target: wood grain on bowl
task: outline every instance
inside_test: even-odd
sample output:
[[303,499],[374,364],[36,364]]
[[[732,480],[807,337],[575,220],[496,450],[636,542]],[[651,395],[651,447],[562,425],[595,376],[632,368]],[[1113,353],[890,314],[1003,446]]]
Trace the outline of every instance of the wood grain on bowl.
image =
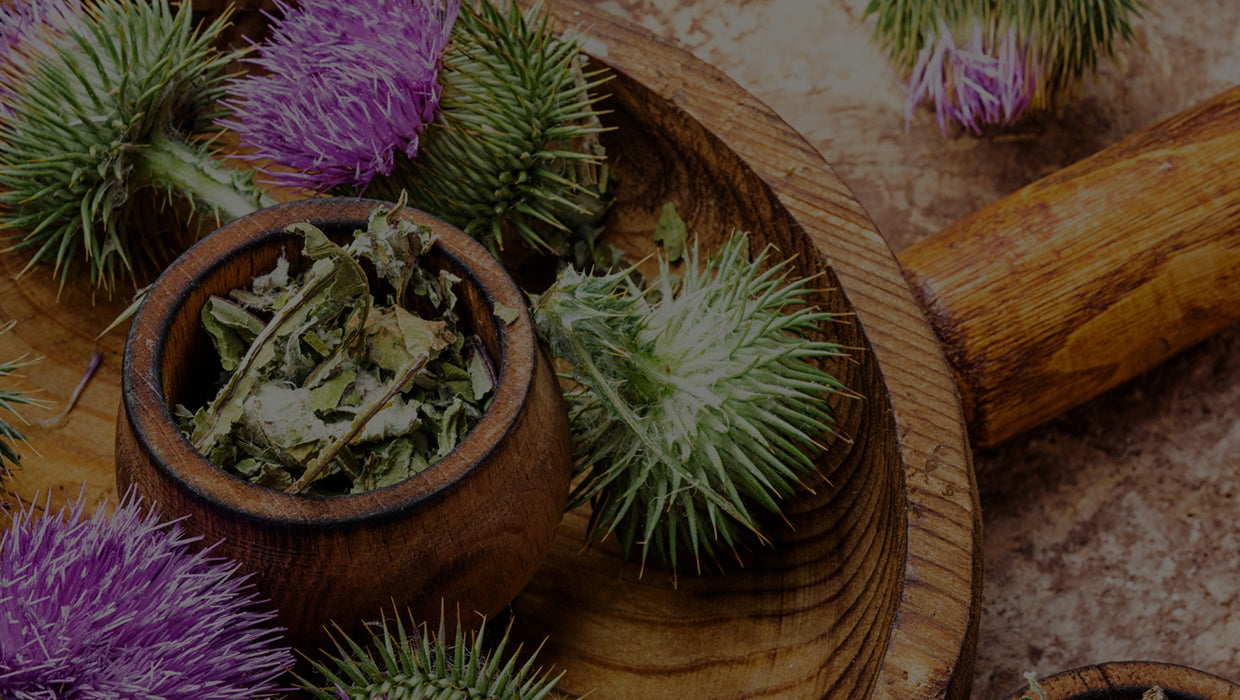
[[[1154,696],[1150,691],[1155,688],[1160,689],[1167,700],[1235,700],[1240,697],[1240,685],[1203,671],[1179,665],[1144,661],[1102,663],[1061,672],[1037,681],[1047,700],[1149,700]],[[1020,700],[1021,696],[1038,697],[1033,693],[1027,693],[1027,688],[1008,695],[1005,700]]]

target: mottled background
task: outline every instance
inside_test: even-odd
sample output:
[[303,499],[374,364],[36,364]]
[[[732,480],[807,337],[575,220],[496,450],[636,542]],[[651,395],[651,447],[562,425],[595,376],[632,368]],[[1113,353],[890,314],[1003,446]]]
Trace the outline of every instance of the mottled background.
[[[1044,674],[1104,661],[1153,660],[1181,663],[1240,681],[1240,567],[1236,470],[1240,455],[1240,329],[1234,327],[1151,372],[1036,430],[976,456],[985,528],[984,598],[973,697],[996,698],[1018,688],[1025,670]],[[1240,82],[1240,3],[1230,0],[1151,3],[1134,44],[1058,111],[982,137],[953,132],[942,138],[930,112],[920,111],[905,132],[902,90],[870,40],[874,21],[862,21],[866,0],[603,0],[597,4],[678,43],[718,67],[770,106],[817,147],[853,190],[896,252],[1016,189],[1098,150],[1133,132]]]

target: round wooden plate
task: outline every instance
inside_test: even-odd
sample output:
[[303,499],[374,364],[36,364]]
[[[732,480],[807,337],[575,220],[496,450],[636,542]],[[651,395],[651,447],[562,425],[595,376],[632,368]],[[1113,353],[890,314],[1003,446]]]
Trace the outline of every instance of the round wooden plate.
[[[788,523],[771,521],[772,544],[748,550],[702,574],[668,572],[621,559],[613,542],[584,547],[585,511],[567,513],[545,565],[514,605],[514,633],[532,646],[547,640],[539,661],[567,672],[558,687],[594,698],[964,698],[968,695],[980,601],[980,519],[964,422],[952,375],[895,259],[856,199],[817,152],[771,111],[716,70],[587,4],[568,0],[551,5],[560,27],[582,31],[589,54],[613,71],[604,144],[620,184],[609,234],[621,245],[640,251],[666,201],[673,201],[707,249],[740,228],[797,260],[799,274],[821,274],[822,304],[844,315],[830,332],[854,353],[832,370],[861,398],[835,401],[843,437],[833,441],[819,464],[825,481],[787,505]],[[99,332],[126,303],[94,298],[85,286],[58,287],[46,269],[11,278],[25,264],[21,253],[0,256],[0,319],[16,319],[17,328],[0,338],[0,359],[27,352],[45,359],[25,372],[24,388],[38,388],[54,408],[25,412],[34,421],[56,414],[78,382]],[[51,492],[53,503],[75,497],[84,486],[87,499],[115,498],[112,459],[123,329],[99,340],[105,362],[62,427],[31,426],[27,432],[38,455],[28,450],[17,482],[22,496]],[[238,30],[261,26],[262,15],[249,9],[238,16]],[[204,13],[218,10],[219,3],[199,2]]]

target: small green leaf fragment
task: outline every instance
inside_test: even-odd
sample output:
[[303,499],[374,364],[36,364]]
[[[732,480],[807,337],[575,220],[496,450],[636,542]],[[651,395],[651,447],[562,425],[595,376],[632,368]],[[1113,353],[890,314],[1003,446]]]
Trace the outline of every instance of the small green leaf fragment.
[[396,484],[425,470],[430,464],[419,452],[414,440],[407,436],[390,441],[383,450],[373,453],[373,457],[369,462],[361,484],[354,486],[354,493],[369,489],[382,488]]
[[278,465],[269,462],[262,464],[259,475],[254,480],[254,484],[275,490],[283,490],[291,486],[294,480],[288,470]]
[[480,401],[495,388],[495,381],[494,372],[489,358],[485,355],[485,351],[476,351],[469,354],[467,368],[471,382],[472,394],[475,401]]
[[237,368],[246,351],[262,330],[263,322],[237,303],[218,296],[210,296],[204,304],[201,314],[203,327],[210,337],[219,355],[222,370],[232,371]]
[[315,413],[310,389],[291,388],[276,382],[260,384],[246,402],[246,414],[272,446],[285,450],[295,450],[300,447],[317,444],[330,438],[332,433],[321,418]]
[[656,224],[653,236],[655,243],[662,246],[666,259],[670,262],[677,262],[683,257],[688,236],[687,226],[679,214],[674,203],[668,201],[664,206],[661,214]]
[[354,382],[357,375],[355,369],[347,368],[333,375],[310,390],[310,404],[315,412],[322,415],[340,408],[345,393]]
[[269,272],[255,277],[248,289],[233,289],[228,295],[244,306],[257,311],[273,312],[279,309],[288,298],[288,291],[291,286],[290,265],[288,258],[282,255],[277,261],[275,267]]
[[513,324],[519,317],[519,310],[507,306],[499,302],[495,302],[493,306],[493,314],[506,324]]
[[435,357],[445,348],[451,346],[456,336],[448,330],[446,322],[423,319],[400,307],[391,307],[386,311],[369,318],[365,332],[368,340],[369,358],[381,368],[395,372],[406,366],[416,357],[424,353]]
[[405,402],[397,399],[381,409],[371,417],[355,440],[356,443],[394,439],[414,432],[420,428],[422,424],[421,403],[416,401]]
[[464,409],[464,403],[458,399],[447,406],[439,417],[439,446],[436,457],[441,458],[447,455],[464,437],[468,431],[469,425],[466,421],[467,415]]

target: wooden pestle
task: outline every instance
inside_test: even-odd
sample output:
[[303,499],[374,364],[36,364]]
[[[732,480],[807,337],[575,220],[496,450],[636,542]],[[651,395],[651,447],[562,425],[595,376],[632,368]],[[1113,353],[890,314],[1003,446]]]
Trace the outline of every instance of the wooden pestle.
[[989,447],[1038,425],[1144,371],[1240,319],[1240,91],[1240,86],[1134,134],[1085,160],[1035,182],[897,255],[907,278],[940,339],[960,392],[973,446]]

